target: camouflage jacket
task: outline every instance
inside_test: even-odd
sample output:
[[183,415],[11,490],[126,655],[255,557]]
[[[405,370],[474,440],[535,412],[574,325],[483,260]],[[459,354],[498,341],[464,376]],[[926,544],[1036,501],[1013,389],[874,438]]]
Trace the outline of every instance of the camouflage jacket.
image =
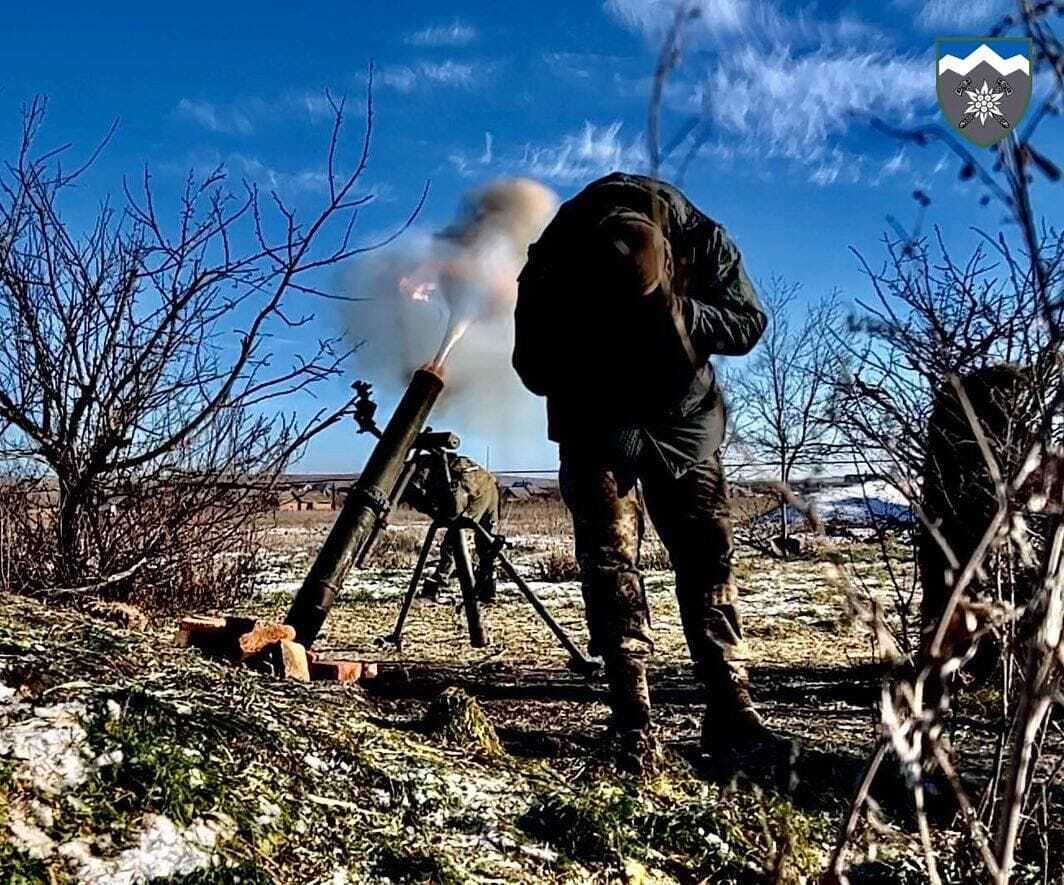
[[416,456],[416,468],[404,492],[402,501],[420,512],[433,517],[446,518],[457,513],[477,521],[489,511],[497,514],[499,506],[498,486],[493,474],[468,457],[449,452],[443,454],[447,461],[447,471],[443,471],[443,465],[438,454],[423,453]]
[[[679,190],[663,182],[643,176],[614,173],[596,181],[564,204],[538,241],[530,247],[528,260],[521,273],[515,319],[514,367],[530,391],[547,397],[549,436],[564,445],[578,441],[617,446],[631,452],[634,432],[640,435],[639,445],[649,444],[676,474],[717,451],[723,435],[723,406],[709,359],[713,355],[743,355],[750,351],[764,331],[768,320],[741,262],[741,255],[722,227],[698,210]],[[658,222],[672,252],[672,276],[664,298],[625,300],[597,285],[595,267],[589,267],[580,245],[586,232],[609,212],[619,208],[636,210]]]

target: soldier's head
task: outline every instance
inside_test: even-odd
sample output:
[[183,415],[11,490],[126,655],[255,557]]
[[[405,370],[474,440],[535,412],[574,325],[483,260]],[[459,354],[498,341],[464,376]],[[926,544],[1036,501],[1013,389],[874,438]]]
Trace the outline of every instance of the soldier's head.
[[646,215],[632,210],[617,210],[606,215],[593,229],[591,247],[594,273],[609,287],[638,296],[647,295],[666,282],[671,272],[671,253],[661,228]]

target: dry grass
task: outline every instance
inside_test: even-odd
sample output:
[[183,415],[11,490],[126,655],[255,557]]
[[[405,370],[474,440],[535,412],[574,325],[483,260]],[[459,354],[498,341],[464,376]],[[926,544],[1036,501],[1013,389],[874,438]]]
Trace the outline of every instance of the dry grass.
[[424,533],[416,528],[402,528],[393,526],[380,534],[366,563],[369,568],[404,570],[414,568],[424,539]]
[[558,538],[567,538],[571,536],[572,528],[571,518],[565,505],[560,499],[537,499],[529,501],[514,501],[508,502],[502,506],[501,521],[507,535],[528,535]]
[[538,580],[548,582],[563,582],[579,580],[580,576],[579,564],[569,548],[554,548],[541,558],[537,559],[534,565],[534,577]]

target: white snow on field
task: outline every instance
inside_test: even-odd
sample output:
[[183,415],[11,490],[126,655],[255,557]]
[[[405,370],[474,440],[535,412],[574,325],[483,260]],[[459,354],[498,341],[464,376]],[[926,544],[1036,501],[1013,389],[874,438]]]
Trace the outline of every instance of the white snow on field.
[[138,846],[126,849],[110,859],[101,858],[93,852],[91,844],[85,840],[71,840],[56,850],[74,868],[77,881],[83,885],[134,885],[165,877],[184,876],[209,867],[221,832],[225,827],[215,822],[197,818],[186,828],[179,828],[168,818],[162,815],[146,814]]
[[65,859],[78,885],[134,885],[161,877],[186,875],[210,866],[215,848],[232,827],[228,821],[198,818],[183,829],[163,815],[145,815],[138,845],[127,849],[110,858],[101,857],[91,835],[59,844],[48,833],[55,823],[50,805],[33,797],[54,799],[81,786],[88,778],[92,767],[123,764],[124,758],[119,750],[93,758],[85,725],[89,718],[86,705],[74,702],[36,707],[20,699],[15,689],[0,683],[0,757],[11,758],[15,763],[13,781],[30,793],[13,803],[6,820],[6,831],[19,849],[39,860],[57,856]]
[[812,493],[806,499],[814,508],[821,520],[828,523],[841,523],[849,525],[862,525],[874,520],[885,520],[908,524],[914,518],[909,506],[909,499],[893,486],[882,480],[870,480],[863,483],[825,489]]
[[11,757],[16,761],[15,779],[28,782],[39,792],[46,795],[57,795],[81,784],[87,778],[86,732],[81,723],[86,712],[82,704],[70,703],[31,708],[19,700],[11,687],[0,686],[0,756]]

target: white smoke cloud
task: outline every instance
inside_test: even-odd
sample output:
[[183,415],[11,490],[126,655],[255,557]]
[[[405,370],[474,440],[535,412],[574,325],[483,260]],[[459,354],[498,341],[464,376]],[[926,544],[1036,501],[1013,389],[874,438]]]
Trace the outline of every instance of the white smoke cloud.
[[[415,369],[440,358],[442,341],[455,343],[444,364],[445,391],[430,420],[431,425],[490,442],[494,464],[514,465],[528,450],[529,442],[544,438],[543,403],[525,390],[510,365],[518,274],[525,260],[528,245],[536,240],[558,206],[554,192],[529,179],[515,178],[494,181],[466,195],[453,223],[438,234],[414,234],[352,269],[344,287],[349,296],[364,299],[350,305],[345,321],[352,339],[363,342],[356,357],[360,375],[387,391],[401,391]],[[389,410],[381,397],[385,419]]]

